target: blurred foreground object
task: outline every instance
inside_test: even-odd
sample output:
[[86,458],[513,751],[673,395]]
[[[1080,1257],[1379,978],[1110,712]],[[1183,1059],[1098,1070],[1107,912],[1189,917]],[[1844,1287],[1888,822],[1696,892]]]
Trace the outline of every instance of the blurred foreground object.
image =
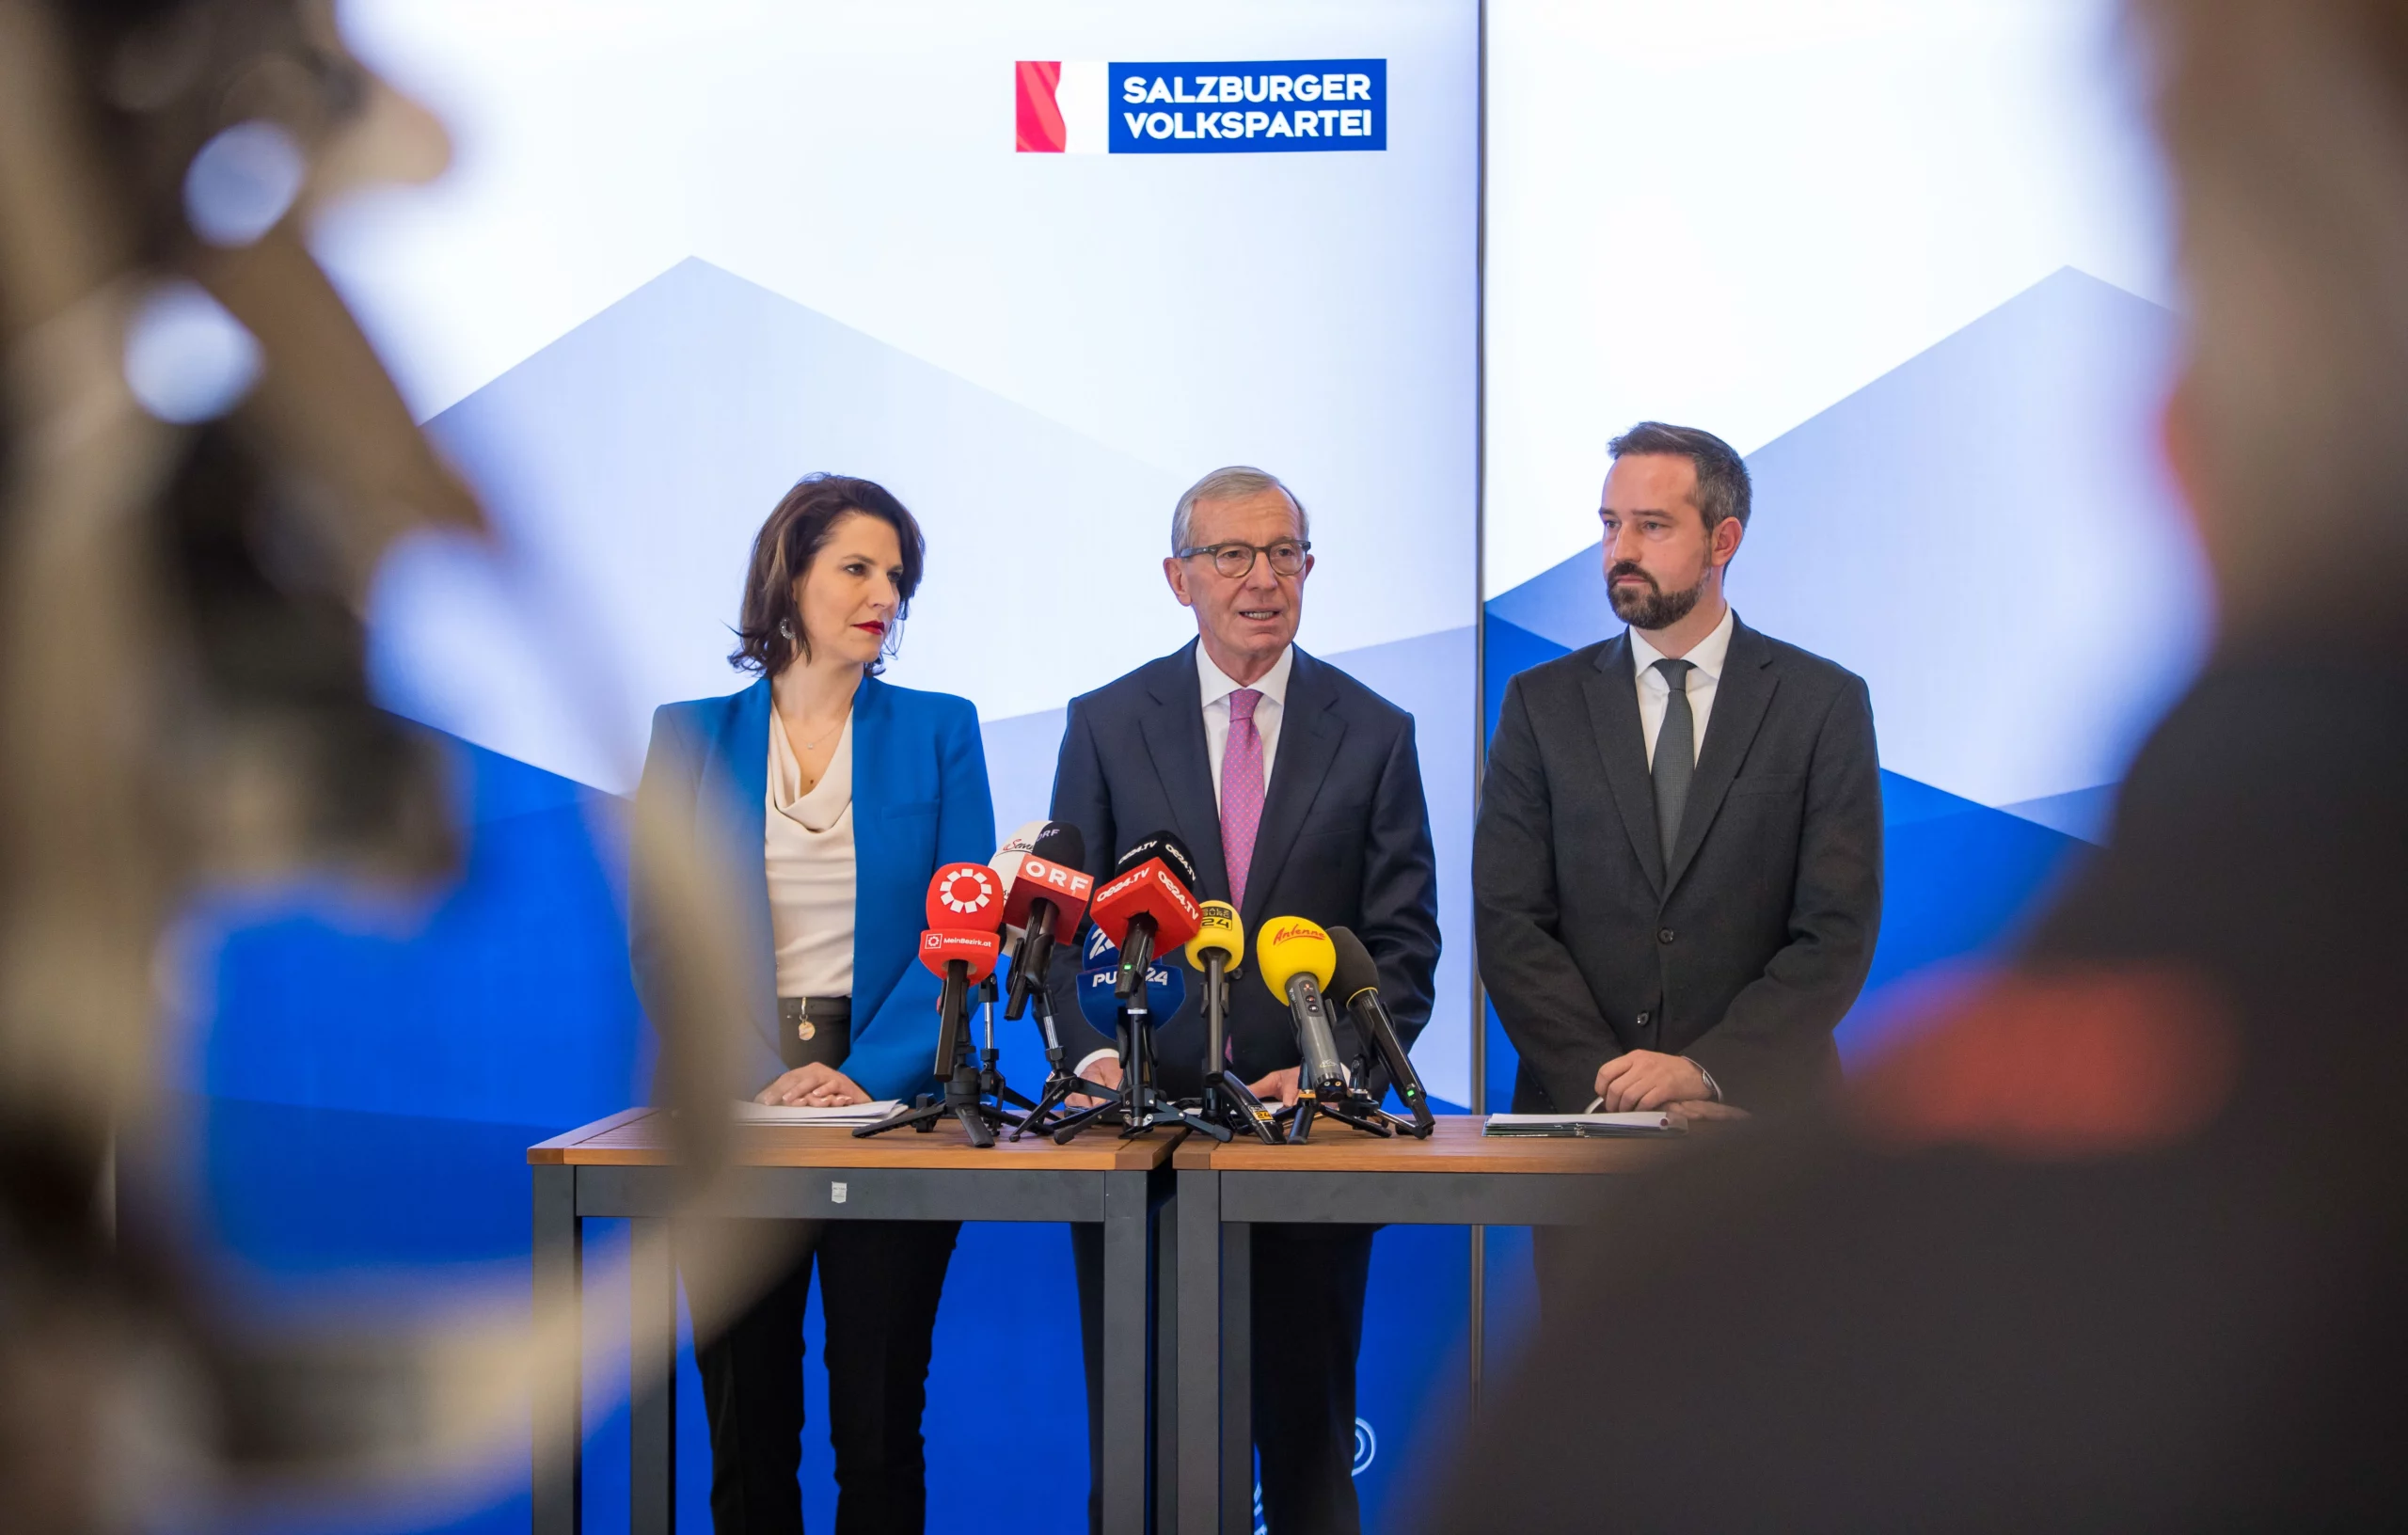
[[[355,184],[433,176],[450,153],[442,129],[344,51],[328,0],[0,0],[0,1523],[12,1531],[99,1531],[203,1518],[212,1498],[403,1481],[486,1463],[519,1442],[530,1380],[578,1347],[568,1318],[527,1317],[523,1295],[471,1297],[436,1325],[392,1336],[273,1337],[219,1317],[161,1215],[143,1138],[158,1133],[166,1049],[152,971],[164,926],[201,882],[315,873],[416,885],[450,875],[456,857],[438,759],[429,741],[371,703],[361,614],[376,564],[398,537],[421,529],[482,530],[476,502],[430,450],[372,352],[302,242],[309,211]],[[710,1041],[665,1029],[664,1076],[718,1107]],[[705,936],[685,964],[676,1012],[707,1017],[716,958]]]
[[2111,845],[2055,905],[2008,971],[1972,983],[1811,1121],[1755,1127],[1606,1209],[1581,1301],[1544,1319],[1531,1354],[1467,1442],[1430,1523],[1438,1530],[2395,1528],[2408,1507],[2408,1415],[2397,1385],[2408,1367],[2408,3],[2370,0],[2139,0],[2133,36],[2155,69],[2160,120],[2178,177],[2192,340],[2167,437],[2218,575],[2222,636],[2210,667],[2155,733],[2123,785]]

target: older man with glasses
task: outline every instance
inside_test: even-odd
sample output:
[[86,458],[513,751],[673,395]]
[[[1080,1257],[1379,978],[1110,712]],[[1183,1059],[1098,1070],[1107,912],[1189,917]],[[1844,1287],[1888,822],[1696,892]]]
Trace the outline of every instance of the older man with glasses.
[[[1313,555],[1304,506],[1274,475],[1236,466],[1209,473],[1178,499],[1164,571],[1172,593],[1196,615],[1197,640],[1070,704],[1053,794],[1052,818],[1080,827],[1096,874],[1108,870],[1121,847],[1160,830],[1177,832],[1196,857],[1202,897],[1236,906],[1250,935],[1269,916],[1296,915],[1354,929],[1377,961],[1382,993],[1408,1044],[1428,1020],[1439,946],[1434,858],[1411,715],[1294,644]],[[1359,1529],[1353,1482],[1355,1364],[1375,1227],[1368,1226],[1259,1226],[1252,1241],[1253,1412],[1265,1519],[1280,1534]],[[1296,1100],[1299,1059],[1288,1010],[1259,984],[1232,988],[1228,1053],[1259,1098]],[[1175,1097],[1199,1091],[1205,1035],[1196,996],[1156,1033],[1161,1084]],[[1101,1230],[1072,1227],[1086,1344],[1091,1445],[1098,1434]],[[1083,1026],[1069,965],[1054,967],[1056,1020],[1088,1045],[1083,1075],[1117,1084],[1120,1065],[1110,1042]],[[1340,1055],[1365,1053],[1341,1015]]]

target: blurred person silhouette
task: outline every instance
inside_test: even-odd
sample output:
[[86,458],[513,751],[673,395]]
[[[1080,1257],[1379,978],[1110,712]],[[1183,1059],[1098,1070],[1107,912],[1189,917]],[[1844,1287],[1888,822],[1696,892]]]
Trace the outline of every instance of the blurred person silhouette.
[[1612,1244],[1467,1438],[1424,1527],[1443,1530],[2388,1528],[2408,1511],[2408,1419],[2398,1387],[2408,1363],[2408,1159],[2397,1126],[2408,1083],[2408,4],[2400,0],[2136,0],[2131,34],[2153,70],[2158,123],[2175,169],[2189,340],[2164,440],[2215,573],[2219,637],[2205,672],[2152,734],[2120,790],[2111,839],[2003,969],[1960,980],[1841,1097],[1802,1121],[1739,1130],[1659,1175],[1600,1196]]
[[[887,489],[867,480],[815,473],[788,490],[755,537],[732,664],[761,676],[734,695],[665,705],[657,713],[640,795],[669,807],[728,880],[752,959],[752,1077],[760,1103],[836,1106],[935,1092],[937,978],[914,962],[928,878],[945,862],[984,862],[994,847],[993,815],[975,709],[966,699],[895,687],[878,677],[924,569],[924,537],[911,514]],[[844,1221],[795,1224],[788,1255],[764,1294],[747,1294],[711,1261],[683,1263],[712,1443],[712,1521],[721,1535],[800,1532],[803,1315],[815,1258],[820,1272],[840,1530],[919,1532],[926,1502],[922,1419],[936,1314],[958,1222]],[[647,1007],[668,978],[658,913],[640,898],[632,912],[630,946]]]

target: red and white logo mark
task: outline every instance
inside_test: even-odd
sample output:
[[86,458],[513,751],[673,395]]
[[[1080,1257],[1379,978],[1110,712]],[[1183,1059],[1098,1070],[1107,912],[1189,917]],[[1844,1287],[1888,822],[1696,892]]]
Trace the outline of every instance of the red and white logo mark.
[[1106,108],[1107,65],[1104,61],[1017,61],[1014,67],[1016,98],[1016,151],[1021,152],[1063,153],[1109,153],[1109,124]]

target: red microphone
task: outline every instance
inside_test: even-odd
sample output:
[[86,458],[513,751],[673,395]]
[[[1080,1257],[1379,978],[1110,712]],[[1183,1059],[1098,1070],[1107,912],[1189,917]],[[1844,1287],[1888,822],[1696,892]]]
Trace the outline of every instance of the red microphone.
[[1005,1017],[1014,1021],[1022,1015],[1031,995],[1044,988],[1053,947],[1075,935],[1094,888],[1094,879],[1079,867],[1085,858],[1083,835],[1074,825],[1049,823],[1018,862],[1007,890],[1004,922],[1023,931],[1015,958]]
[[1117,946],[1122,961],[1115,990],[1125,1004],[1133,996],[1142,999],[1146,974],[1155,954],[1182,947],[1200,929],[1202,917],[1192,892],[1194,863],[1182,842],[1165,831],[1145,839],[1121,856],[1119,873],[1094,892],[1090,908],[1091,920]]
[[[999,936],[990,932],[931,928],[923,932],[919,952],[920,963],[943,979],[961,981],[965,989],[981,984],[994,970],[999,953]],[[957,963],[966,967],[958,977],[951,971]]]
[[926,904],[927,926],[934,929],[995,932],[1003,924],[1005,896],[1002,877],[987,864],[964,862],[948,864],[939,869],[929,883]]
[[940,868],[930,880],[926,902],[928,929],[924,931],[919,950],[920,961],[943,981],[939,1000],[940,1033],[934,1075],[944,1078],[953,1072],[960,1037],[955,1030],[966,1029],[969,991],[992,974],[999,952],[1004,896],[1000,876],[986,864],[958,862]]

